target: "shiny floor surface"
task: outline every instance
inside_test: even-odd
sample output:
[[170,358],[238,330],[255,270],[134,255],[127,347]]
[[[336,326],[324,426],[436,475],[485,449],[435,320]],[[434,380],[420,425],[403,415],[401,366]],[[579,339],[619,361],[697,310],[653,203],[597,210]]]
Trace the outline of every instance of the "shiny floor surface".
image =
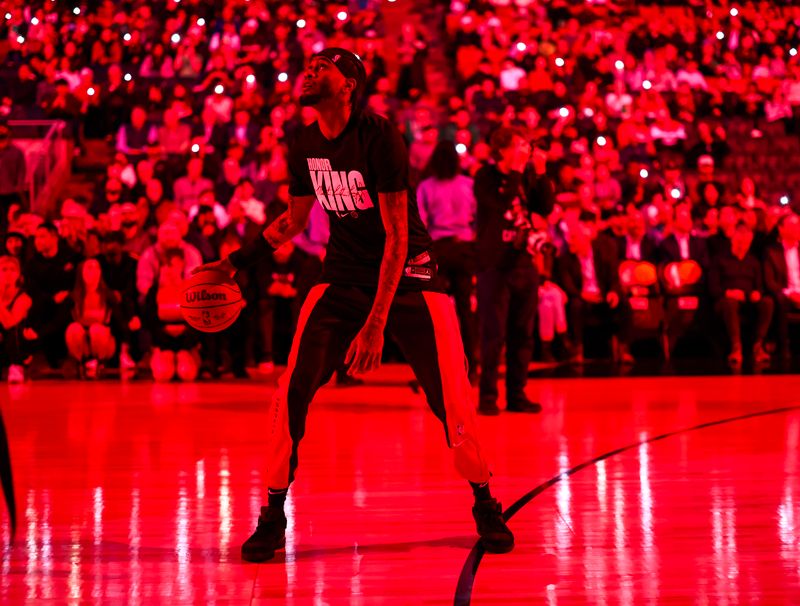
[[261,566],[240,562],[239,546],[253,529],[263,497],[266,402],[274,387],[266,381],[185,385],[43,382],[0,388],[0,405],[10,434],[20,519],[16,542],[8,547],[8,520],[2,512],[1,604],[701,604],[800,604],[800,393],[800,376],[532,380],[528,394],[545,405],[542,415],[480,418],[481,433],[494,464],[494,492],[510,510],[517,546],[509,555],[486,555],[476,550],[469,489],[455,474],[439,423],[404,382],[410,377],[405,367],[388,367],[376,374],[367,388],[324,389],[313,404],[301,449],[299,474],[288,501],[289,524],[286,553]]

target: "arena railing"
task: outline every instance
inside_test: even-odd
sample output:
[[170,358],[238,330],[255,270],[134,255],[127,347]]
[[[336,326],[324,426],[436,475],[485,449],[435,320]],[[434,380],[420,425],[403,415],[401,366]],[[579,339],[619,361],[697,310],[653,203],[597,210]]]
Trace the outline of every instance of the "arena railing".
[[49,215],[58,192],[69,173],[71,162],[71,144],[66,134],[66,123],[61,120],[11,120],[8,124],[12,129],[15,141],[26,149],[26,158],[28,162],[26,178],[26,186],[30,211],[45,216]]

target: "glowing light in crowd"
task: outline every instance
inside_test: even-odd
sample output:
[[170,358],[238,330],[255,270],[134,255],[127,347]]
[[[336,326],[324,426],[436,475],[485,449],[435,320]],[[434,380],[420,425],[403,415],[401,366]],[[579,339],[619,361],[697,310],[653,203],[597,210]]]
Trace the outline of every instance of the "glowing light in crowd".
[[681,193],[680,189],[676,188],[671,189],[671,197],[677,200],[681,197]]
[[181,41],[181,37],[180,34],[176,33],[175,33],[171,35],[171,40],[173,44],[177,44]]
[[597,144],[602,147],[603,146],[605,146],[607,142],[607,139],[603,136],[598,136],[597,140]]
[[220,84],[219,84],[215,86],[214,91],[216,94],[220,95],[224,93],[224,87]]
[[132,37],[130,33],[125,33],[123,37],[124,41],[128,42],[129,41],[133,38]]
[[341,11],[337,13],[337,19],[341,21],[343,21],[347,20],[348,16],[347,12],[345,11]]
[[455,148],[458,154],[462,155],[466,153],[467,151],[467,146],[463,143],[459,143],[457,144],[456,144]]
[[787,195],[783,195],[780,199],[780,204],[785,206],[789,204],[790,201],[788,196]]
[[565,107],[563,107],[559,109],[559,114],[562,118],[566,118],[569,114],[569,109]]
[[12,18],[12,14],[10,12],[6,12],[8,13],[5,13],[5,19],[7,20],[11,20]]
[[124,80],[129,83],[132,79],[132,75],[130,73],[126,73],[124,76]]
[[76,7],[73,9],[73,13],[76,15],[80,15],[81,11],[80,7]]
[[197,25],[201,27],[204,27],[206,23],[205,19],[201,17],[197,19]]
[[737,8],[734,7],[730,9],[730,14],[733,18],[734,17],[738,16],[739,12]]
[[254,84],[256,80],[255,75],[253,74],[248,74],[246,78],[246,82],[249,84]]
[[643,169],[640,170],[639,174],[642,179],[644,179],[648,178],[649,174],[648,170],[643,168]]
[[18,44],[24,44],[25,40],[25,38],[21,35],[19,35],[16,40],[17,40]]
[[594,113],[594,112],[590,107],[589,109],[588,107],[583,110],[584,115],[589,118],[593,117]]
[[565,62],[563,58],[559,57],[555,59],[555,65],[558,67],[563,67],[565,64]]
[[278,74],[277,79],[279,82],[284,83],[288,81],[288,74],[284,72],[282,72]]
[[716,38],[719,40],[723,40],[725,36],[724,32],[720,31],[718,31],[716,35]]
[[791,48],[789,51],[790,56],[794,57],[795,56],[799,53],[798,52],[796,48]]
[[643,89],[646,90],[650,90],[652,87],[652,85],[650,81],[648,80],[644,80],[642,84]]
[[618,70],[623,70],[625,66],[623,61],[621,60],[617,60],[615,63],[615,68]]
[[96,92],[94,88],[93,87],[89,87],[87,90],[87,95],[90,96],[94,96]]
[[302,29],[306,27],[306,21],[303,19],[298,19],[296,23],[296,26],[300,29]]
[[517,50],[520,52],[525,52],[527,49],[527,45],[523,42],[519,41],[516,45]]
[[191,148],[192,153],[197,153],[200,151],[200,147],[199,144],[196,143],[192,145]]
[[35,26],[39,24],[39,20],[37,17],[33,17],[31,20],[31,24]]

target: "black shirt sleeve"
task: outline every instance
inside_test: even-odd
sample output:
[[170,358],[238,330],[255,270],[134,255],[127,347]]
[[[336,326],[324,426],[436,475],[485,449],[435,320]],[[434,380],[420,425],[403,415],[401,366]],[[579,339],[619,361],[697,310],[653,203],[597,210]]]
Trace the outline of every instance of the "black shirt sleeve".
[[376,177],[376,185],[378,193],[389,193],[407,191],[409,186],[408,176],[409,168],[408,151],[401,135],[397,128],[387,120],[381,118],[377,123],[376,133],[372,139],[369,154],[370,170]]
[[308,168],[307,164],[307,160],[301,145],[296,141],[290,147],[288,155],[289,189],[290,195],[295,197],[304,196],[313,196],[315,193]]

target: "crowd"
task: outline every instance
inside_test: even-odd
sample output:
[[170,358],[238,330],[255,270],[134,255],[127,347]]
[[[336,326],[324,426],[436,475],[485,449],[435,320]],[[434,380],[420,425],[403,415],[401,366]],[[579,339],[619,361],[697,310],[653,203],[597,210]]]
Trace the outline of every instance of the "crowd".
[[[772,341],[788,357],[790,320],[800,308],[800,265],[797,255],[800,172],[800,7],[791,3],[633,3],[514,0],[454,0],[440,12],[440,24],[405,22],[390,41],[379,1],[341,3],[263,0],[65,3],[0,1],[0,229],[5,243],[0,260],[0,351],[10,381],[21,381],[32,355],[51,368],[72,367],[83,376],[95,377],[107,363],[129,373],[148,365],[157,381],[231,372],[243,377],[254,364],[267,372],[283,357],[300,304],[321,270],[328,233],[325,212],[315,212],[307,230],[254,272],[238,276],[247,304],[239,321],[225,333],[201,336],[183,323],[179,308],[180,283],[197,265],[221,257],[253,238],[286,207],[288,196],[286,150],[299,126],[315,118],[295,101],[305,60],[326,45],[350,48],[364,60],[369,76],[364,105],[398,123],[409,145],[412,179],[444,275],[458,306],[467,353],[474,369],[484,357],[499,357],[502,339],[480,346],[488,327],[476,314],[481,298],[476,274],[487,272],[480,223],[486,168],[499,160],[498,129],[534,145],[518,168],[547,204],[510,211],[508,242],[530,251],[537,277],[522,290],[533,291],[541,356],[582,361],[585,329],[594,323],[609,328],[618,360],[631,362],[630,344],[647,327],[657,324],[668,355],[687,329],[715,316],[724,322],[729,362],[738,367],[747,348],[758,362],[767,362]],[[59,202],[51,217],[31,214],[25,195],[25,161],[6,122],[24,118],[64,119],[79,155],[88,139],[108,140],[116,152],[96,190]],[[776,145],[773,164],[741,162],[742,142]],[[429,92],[432,54],[444,56],[448,93]]]

